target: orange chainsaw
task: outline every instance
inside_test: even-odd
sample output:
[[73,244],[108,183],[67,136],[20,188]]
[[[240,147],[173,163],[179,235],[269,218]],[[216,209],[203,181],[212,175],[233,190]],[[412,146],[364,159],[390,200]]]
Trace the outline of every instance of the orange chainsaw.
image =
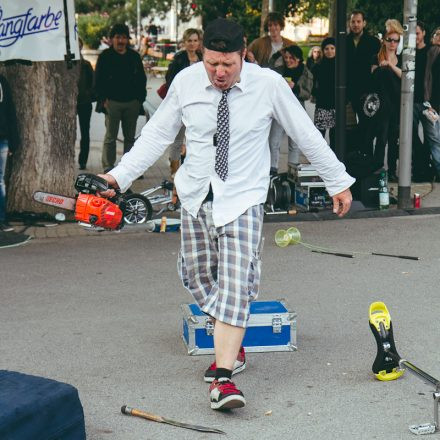
[[126,207],[126,203],[122,196],[118,194],[113,198],[108,199],[97,195],[97,193],[105,191],[109,189],[108,182],[104,179],[96,175],[84,173],[77,176],[74,187],[78,192],[77,197],[72,197],[39,191],[33,193],[33,199],[38,202],[47,205],[74,212],[75,220],[79,221],[81,225],[89,227],[96,227],[111,230],[117,230],[123,227],[124,221],[124,214]]

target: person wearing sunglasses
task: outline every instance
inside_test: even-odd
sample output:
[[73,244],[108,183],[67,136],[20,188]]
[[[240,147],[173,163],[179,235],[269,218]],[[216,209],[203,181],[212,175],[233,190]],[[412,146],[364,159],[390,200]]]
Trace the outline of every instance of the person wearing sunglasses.
[[397,50],[403,29],[400,23],[396,20],[388,20],[386,24],[386,31],[384,32],[381,47],[378,54],[373,58],[371,67],[373,88],[377,91],[380,101],[380,109],[378,113],[374,125],[374,135],[376,142],[374,149],[373,159],[376,167],[380,168],[384,166],[385,147],[388,143],[387,159],[388,169],[388,177],[390,181],[397,181],[396,175],[399,131],[400,95],[401,81],[401,57],[397,55]]

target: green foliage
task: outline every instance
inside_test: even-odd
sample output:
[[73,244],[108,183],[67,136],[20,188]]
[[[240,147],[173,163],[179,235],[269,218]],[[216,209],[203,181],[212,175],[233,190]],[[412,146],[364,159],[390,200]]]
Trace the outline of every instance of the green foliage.
[[83,39],[84,45],[92,49],[97,49],[99,46],[101,38],[108,35],[109,27],[110,25],[108,17],[101,15],[97,13],[91,13],[93,14],[81,15],[78,16],[78,28],[79,36]]
[[306,62],[310,50],[313,45],[302,44],[298,46],[301,48],[303,54],[304,62]]
[[249,41],[251,41],[259,36],[259,29],[261,18],[261,0],[219,0],[215,1],[209,0],[194,0],[193,5],[196,5],[194,12],[202,17],[203,28],[208,22],[219,17],[225,17],[234,19],[242,24]]
[[[240,22],[244,27],[250,41],[259,36],[262,0],[179,0],[179,20],[188,21],[193,14],[202,15],[203,27],[208,22],[217,17],[230,17]],[[136,27],[136,0],[75,0],[76,13],[83,14],[92,12],[107,13],[110,25],[116,22],[126,22]],[[366,14],[370,30],[374,32],[381,32],[387,18],[396,18],[402,21],[404,0],[373,1],[369,0],[347,0],[348,13],[354,8],[362,9]],[[315,17],[328,17],[331,3],[337,0],[274,0],[275,9],[288,16],[301,15],[301,21],[306,22]],[[418,0],[418,18],[425,22],[429,30],[440,24],[440,1]],[[175,3],[175,0],[140,0],[142,17],[157,15],[163,17]]]
[[[135,28],[137,24],[137,0],[75,0],[75,6],[77,14],[86,14],[94,12],[108,15],[110,25],[117,23],[126,23]],[[140,0],[140,11],[142,17],[157,15],[162,19],[175,3],[175,0]],[[184,21],[188,21],[193,13],[191,6],[192,2],[189,0],[179,0],[179,20]]]
[[[359,9],[365,12],[369,29],[375,33],[384,31],[383,30],[385,22],[388,18],[395,18],[402,22],[403,18],[403,14],[404,0],[388,0],[385,2],[373,2],[370,0],[356,0],[354,3],[355,8]],[[440,2],[429,0],[419,0],[417,17],[427,25],[428,33],[436,27],[440,25]]]
[[309,22],[312,18],[319,17],[328,17],[330,12],[330,0],[297,0],[293,1],[289,0],[275,0],[276,11],[277,10],[283,13],[287,16],[299,16],[302,22]]
[[157,62],[157,66],[160,67],[168,67],[170,63],[170,61],[165,59],[159,59]]
[[[218,17],[227,17],[232,18],[241,23],[245,29],[249,42],[259,36],[262,0],[179,0],[179,20],[183,22],[188,21],[194,14],[202,16],[203,28],[210,21]],[[119,22],[125,22],[136,27],[136,0],[75,0],[76,11],[80,14],[92,12],[108,13],[110,25]],[[313,16],[328,16],[330,0],[275,0],[276,10],[290,16],[301,13],[304,21],[308,21]],[[175,0],[141,0],[140,4],[142,17],[157,15],[162,18],[175,4]]]
[[123,9],[125,5],[126,1],[124,0],[74,0],[76,13],[81,14],[86,14],[96,12],[105,13],[109,14],[111,10],[118,9]]

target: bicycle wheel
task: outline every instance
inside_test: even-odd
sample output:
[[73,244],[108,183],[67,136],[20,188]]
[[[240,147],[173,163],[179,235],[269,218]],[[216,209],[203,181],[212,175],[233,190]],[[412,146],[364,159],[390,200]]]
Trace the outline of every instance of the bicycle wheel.
[[139,194],[133,193],[123,197],[126,203],[126,207],[124,215],[124,220],[126,224],[139,224],[144,223],[152,218],[153,209],[149,199]]

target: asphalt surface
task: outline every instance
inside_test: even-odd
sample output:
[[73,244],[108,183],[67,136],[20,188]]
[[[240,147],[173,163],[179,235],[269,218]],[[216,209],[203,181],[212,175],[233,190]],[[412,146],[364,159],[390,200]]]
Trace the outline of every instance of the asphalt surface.
[[[298,315],[298,352],[247,354],[247,370],[233,378],[248,400],[246,408],[225,413],[214,412],[209,408],[208,387],[203,381],[203,372],[213,359],[209,356],[187,356],[181,337],[181,303],[192,301],[176,275],[176,260],[179,244],[179,233],[147,233],[144,228],[127,228],[119,233],[82,233],[78,226],[36,227],[45,231],[66,231],[42,234],[23,246],[1,250],[0,368],[38,375],[69,383],[78,388],[85,415],[88,440],[191,439],[212,439],[216,434],[203,434],[122,415],[119,408],[125,404],[173,419],[223,429],[230,439],[271,439],[275,437],[294,439],[410,439],[408,425],[432,421],[432,388],[407,373],[396,382],[378,382],[370,370],[376,354],[376,345],[368,325],[368,309],[371,302],[381,300],[387,304],[393,320],[395,339],[399,353],[435,377],[440,378],[438,347],[438,292],[440,253],[438,244],[440,215],[419,216],[265,224],[261,300],[285,298]],[[343,252],[364,251],[352,259],[314,253],[299,245],[278,249],[273,240],[276,229],[295,226],[301,231],[303,241]],[[368,255],[371,251],[419,256],[420,262]],[[426,195],[423,206],[440,206],[436,184],[433,192]],[[93,154],[92,170],[97,169],[97,156]]]
[[213,358],[206,356],[188,357],[181,339],[181,317],[179,304],[190,301],[176,274],[176,258],[180,236],[176,233],[157,234],[145,232],[36,240],[2,254],[2,305],[0,312],[1,353],[0,368],[38,375],[70,383],[78,388],[84,408],[88,439],[179,439],[208,438],[212,436],[120,415],[120,407],[125,404],[178,420],[211,426],[225,430],[230,439],[282,437],[296,439],[410,438],[408,424],[427,422],[432,419],[431,388],[408,374],[396,382],[377,382],[370,371],[377,349],[368,325],[368,308],[371,301],[382,300],[388,305],[394,324],[396,344],[400,354],[436,377],[440,376],[438,361],[438,271],[440,253],[436,244],[440,222],[439,215],[377,219],[297,223],[304,241],[344,252],[359,251],[419,255],[420,262],[366,255],[350,259],[313,253],[298,245],[280,249],[273,242],[274,232],[282,225],[266,224],[261,299],[285,298],[298,315],[298,353],[248,354],[248,369],[234,377],[249,402],[244,409],[225,414],[212,411],[209,407],[207,386],[201,376]]

